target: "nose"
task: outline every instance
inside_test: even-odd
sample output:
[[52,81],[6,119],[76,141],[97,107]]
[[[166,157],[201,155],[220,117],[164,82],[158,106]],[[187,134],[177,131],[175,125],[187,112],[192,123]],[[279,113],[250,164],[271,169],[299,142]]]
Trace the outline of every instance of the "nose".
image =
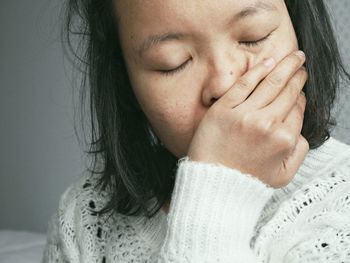
[[209,63],[208,64],[206,77],[203,83],[202,90],[202,97],[203,103],[206,107],[210,107],[214,103],[229,90],[238,79],[247,71],[248,65],[248,58],[242,54],[237,54],[233,57],[223,56],[221,58],[217,58]]

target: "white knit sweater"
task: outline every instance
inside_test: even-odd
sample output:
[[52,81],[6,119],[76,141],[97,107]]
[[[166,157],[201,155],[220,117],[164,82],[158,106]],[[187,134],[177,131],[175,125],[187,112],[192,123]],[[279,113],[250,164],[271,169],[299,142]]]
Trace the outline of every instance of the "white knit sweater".
[[179,160],[174,189],[168,216],[162,209],[152,219],[118,214],[111,217],[99,217],[93,214],[89,208],[101,208],[107,199],[107,195],[94,192],[91,187],[96,179],[86,174],[69,187],[61,197],[58,209],[50,221],[46,246],[42,262],[101,263],[118,262],[232,262],[298,263],[305,262],[350,263],[350,146],[331,137],[322,146],[309,152],[294,178],[286,187],[276,189],[269,187],[256,178],[219,164],[213,164],[190,161],[187,156]]

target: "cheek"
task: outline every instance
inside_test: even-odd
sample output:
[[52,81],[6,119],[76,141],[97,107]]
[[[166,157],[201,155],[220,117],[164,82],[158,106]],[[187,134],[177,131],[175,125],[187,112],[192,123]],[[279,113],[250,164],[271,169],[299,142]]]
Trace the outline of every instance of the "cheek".
[[282,44],[275,43],[271,45],[271,49],[268,54],[269,56],[274,58],[275,59],[277,63],[284,59],[287,56],[294,51],[298,49],[298,45],[291,41],[287,42],[281,42]]
[[191,105],[190,103],[186,103],[186,101],[174,101],[172,102],[163,103],[161,102],[156,105],[151,105],[148,109],[148,119],[154,131],[162,142],[163,142],[168,150],[178,157],[182,156],[186,154],[187,148],[192,138],[195,129],[194,118],[195,109]]
[[196,124],[196,107],[194,94],[183,94],[184,91],[176,87],[167,86],[157,87],[153,84],[152,86],[138,86],[134,89],[137,99],[153,130],[159,138],[174,155],[179,156],[185,153],[187,145],[190,141]]
[[194,104],[187,99],[183,98],[182,95],[180,99],[177,95],[177,97],[169,97],[166,99],[163,97],[158,97],[152,100],[152,103],[146,106],[145,112],[149,120],[155,128],[166,136],[174,136],[173,138],[181,137],[188,134],[192,132],[193,126],[193,121],[195,112],[196,112]]
[[188,88],[188,83],[182,81],[181,83],[172,81],[166,82],[158,78],[160,77],[143,76],[140,73],[136,78],[132,78],[133,89],[136,97],[144,113],[152,125],[157,126],[159,130],[163,127],[164,129],[171,130],[181,133],[187,133],[189,128],[195,117],[196,109],[198,101],[193,89]]
[[288,55],[294,51],[299,49],[297,40],[294,29],[292,23],[290,19],[286,19],[285,24],[282,31],[279,35],[279,36],[278,40],[273,42],[269,50],[270,55],[274,57],[277,62],[279,62]]

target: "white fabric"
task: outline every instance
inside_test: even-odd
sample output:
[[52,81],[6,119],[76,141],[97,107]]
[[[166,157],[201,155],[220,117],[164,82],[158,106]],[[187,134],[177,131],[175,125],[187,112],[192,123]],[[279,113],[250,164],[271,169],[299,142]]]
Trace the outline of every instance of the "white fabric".
[[101,208],[108,198],[106,193],[97,194],[91,187],[97,179],[86,174],[68,188],[61,198],[57,212],[50,222],[46,247],[43,262],[102,262],[239,262],[284,263],[323,262],[332,263],[350,262],[350,146],[331,138],[318,149],[310,150],[292,182],[283,188],[273,189],[254,177],[223,165],[194,162],[185,157],[179,160],[169,214],[161,210],[151,219],[140,217],[117,214],[112,217],[98,217],[89,211],[89,207]]

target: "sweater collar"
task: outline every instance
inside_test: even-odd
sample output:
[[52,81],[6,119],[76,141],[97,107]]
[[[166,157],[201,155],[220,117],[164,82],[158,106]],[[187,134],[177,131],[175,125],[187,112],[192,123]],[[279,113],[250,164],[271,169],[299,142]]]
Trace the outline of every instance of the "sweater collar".
[[[133,216],[133,225],[135,226],[138,236],[152,249],[155,253],[160,250],[161,243],[165,239],[167,227],[167,216],[166,212],[161,208],[152,218],[148,218],[145,216]],[[154,197],[150,202],[155,202],[156,200]]]

